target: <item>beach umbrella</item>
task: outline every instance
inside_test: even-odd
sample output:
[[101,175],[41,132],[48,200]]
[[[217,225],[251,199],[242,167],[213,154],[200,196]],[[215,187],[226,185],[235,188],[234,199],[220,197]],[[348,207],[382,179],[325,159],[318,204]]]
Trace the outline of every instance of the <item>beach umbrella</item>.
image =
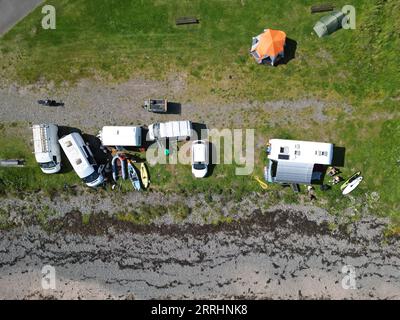
[[267,62],[273,65],[278,59],[284,56],[284,48],[286,40],[286,36],[285,32],[278,30],[269,29],[265,29],[263,33],[253,38],[252,47],[250,51],[252,55],[258,63]]

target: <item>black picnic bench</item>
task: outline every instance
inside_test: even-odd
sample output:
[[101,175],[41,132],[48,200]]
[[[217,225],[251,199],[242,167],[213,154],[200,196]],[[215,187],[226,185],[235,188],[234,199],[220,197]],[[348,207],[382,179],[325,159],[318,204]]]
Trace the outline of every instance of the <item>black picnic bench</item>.
[[176,19],[176,25],[193,24],[197,24],[199,23],[199,19],[195,17],[180,17]]
[[315,5],[311,7],[311,12],[312,14],[315,13],[331,11],[335,10],[334,9],[334,5],[330,4],[318,4],[320,5]]

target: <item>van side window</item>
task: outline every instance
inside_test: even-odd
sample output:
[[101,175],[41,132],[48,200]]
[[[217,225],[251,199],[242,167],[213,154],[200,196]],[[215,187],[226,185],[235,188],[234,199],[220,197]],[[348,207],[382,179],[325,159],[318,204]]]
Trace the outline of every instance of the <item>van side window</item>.
[[90,151],[86,145],[83,145],[82,148],[84,151],[86,155],[88,162],[92,165],[96,164],[96,163],[93,157],[92,156]]

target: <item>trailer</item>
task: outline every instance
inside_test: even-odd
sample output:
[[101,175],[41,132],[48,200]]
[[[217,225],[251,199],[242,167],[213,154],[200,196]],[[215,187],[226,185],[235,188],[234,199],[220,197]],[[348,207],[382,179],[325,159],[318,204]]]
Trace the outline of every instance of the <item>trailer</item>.
[[138,126],[104,126],[99,132],[97,136],[100,140],[104,146],[121,147],[140,147],[142,144],[142,128]]
[[144,103],[143,108],[148,111],[150,112],[159,113],[166,113],[168,108],[168,101],[165,99],[148,99],[144,101]]
[[269,161],[268,166],[265,170],[265,180],[271,183],[298,184],[313,184],[314,181],[320,181],[325,167],[332,164],[333,156],[333,144],[320,142],[292,140],[278,139],[269,139],[268,156]]
[[175,139],[179,141],[185,140],[189,139],[192,135],[192,125],[191,121],[169,121],[171,122],[159,123],[154,123],[149,126],[149,136],[150,140],[171,139]]

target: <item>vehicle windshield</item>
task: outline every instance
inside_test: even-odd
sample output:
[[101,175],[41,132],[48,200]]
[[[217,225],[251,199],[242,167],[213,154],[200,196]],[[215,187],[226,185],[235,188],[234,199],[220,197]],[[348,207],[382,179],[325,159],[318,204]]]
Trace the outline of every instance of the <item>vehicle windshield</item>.
[[41,168],[46,169],[50,169],[56,167],[57,164],[53,161],[51,161],[49,162],[41,163],[39,164]]
[[95,170],[93,173],[86,177],[81,180],[86,183],[90,183],[94,181],[99,177],[99,173]]
[[198,162],[193,164],[193,168],[197,170],[202,170],[206,168],[206,165],[203,163]]

